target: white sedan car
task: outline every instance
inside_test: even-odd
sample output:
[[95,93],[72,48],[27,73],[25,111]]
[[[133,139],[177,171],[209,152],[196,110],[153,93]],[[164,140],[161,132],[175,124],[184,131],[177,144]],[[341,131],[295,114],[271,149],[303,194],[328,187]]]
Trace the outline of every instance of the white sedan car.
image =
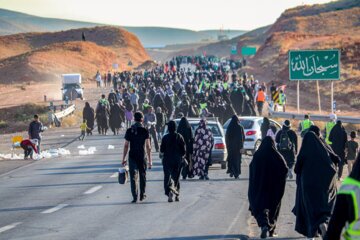
[[[263,121],[263,117],[239,117],[240,124],[243,126],[245,135],[244,147],[246,155],[253,155],[254,153],[259,147],[261,143],[261,125]],[[270,119],[270,125],[276,127],[277,131],[281,130],[281,125],[275,121]],[[228,126],[231,120],[232,119],[228,119],[225,123],[223,127],[225,132],[226,132]]]

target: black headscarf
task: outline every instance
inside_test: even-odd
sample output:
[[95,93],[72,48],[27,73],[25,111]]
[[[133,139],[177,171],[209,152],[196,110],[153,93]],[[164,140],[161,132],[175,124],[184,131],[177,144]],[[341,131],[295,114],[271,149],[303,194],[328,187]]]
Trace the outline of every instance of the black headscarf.
[[192,129],[188,121],[185,117],[182,117],[179,123],[177,130],[178,133],[182,135],[186,144],[186,148],[188,153],[192,154],[193,150],[193,142],[194,138]]
[[344,161],[345,159],[345,147],[347,140],[347,134],[344,127],[343,126],[341,121],[337,121],[336,125],[333,127],[331,131],[329,136],[329,140],[332,142],[331,147],[336,154]]
[[168,125],[168,130],[170,134],[171,134],[175,133],[176,129],[176,122],[172,120],[170,121],[169,121],[167,125]]
[[258,214],[263,213],[265,209],[269,209],[271,211],[277,208],[281,202],[285,189],[286,179],[288,171],[288,168],[284,159],[277,149],[276,149],[274,140],[269,136],[264,138],[258,150],[256,151],[250,164],[250,175],[248,195],[250,206],[250,210],[253,216],[257,216]]
[[225,135],[226,140],[226,144],[228,149],[232,149],[233,148],[237,150],[243,148],[244,136],[244,132],[243,127],[239,124],[239,120],[237,116],[235,115],[233,115],[226,131],[226,137]]
[[261,131],[262,139],[264,139],[266,137],[267,133],[270,128],[270,122],[268,118],[266,116],[265,118],[264,116],[263,121],[261,125]]

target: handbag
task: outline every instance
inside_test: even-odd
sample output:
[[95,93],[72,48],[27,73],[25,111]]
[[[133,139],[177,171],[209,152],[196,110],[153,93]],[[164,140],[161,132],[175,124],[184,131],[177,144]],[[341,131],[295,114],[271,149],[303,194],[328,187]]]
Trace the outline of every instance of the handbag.
[[129,171],[127,166],[123,167],[118,169],[118,180],[119,184],[125,184],[128,180]]

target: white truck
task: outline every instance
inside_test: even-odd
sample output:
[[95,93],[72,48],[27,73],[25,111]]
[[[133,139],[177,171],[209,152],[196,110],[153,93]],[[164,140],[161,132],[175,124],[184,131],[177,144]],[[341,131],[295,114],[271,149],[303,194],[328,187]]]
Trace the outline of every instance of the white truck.
[[82,83],[81,74],[76,73],[74,74],[63,74],[61,75],[62,79],[62,96],[63,100],[74,100],[78,98],[82,99],[83,101],[83,88],[81,84]]

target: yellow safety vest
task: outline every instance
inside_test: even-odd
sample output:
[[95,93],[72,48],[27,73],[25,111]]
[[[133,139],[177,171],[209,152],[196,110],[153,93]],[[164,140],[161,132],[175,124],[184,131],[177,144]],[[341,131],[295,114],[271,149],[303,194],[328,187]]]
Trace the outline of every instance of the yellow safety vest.
[[360,182],[352,178],[348,177],[344,181],[338,193],[339,194],[346,194],[351,196],[353,201],[354,208],[354,212],[355,220],[347,225],[345,228],[344,237],[347,240],[359,240],[360,238],[360,218],[359,220],[360,212],[359,206],[360,196]]
[[200,103],[200,109],[202,110],[206,108],[207,107],[207,103]]
[[336,124],[335,122],[331,121],[332,122],[328,122],[326,125],[326,136],[325,140],[327,144],[331,145],[332,143],[329,139],[330,134],[332,129]]
[[302,131],[309,129],[312,125],[312,124],[311,120],[307,119],[303,120],[301,125],[302,127]]

